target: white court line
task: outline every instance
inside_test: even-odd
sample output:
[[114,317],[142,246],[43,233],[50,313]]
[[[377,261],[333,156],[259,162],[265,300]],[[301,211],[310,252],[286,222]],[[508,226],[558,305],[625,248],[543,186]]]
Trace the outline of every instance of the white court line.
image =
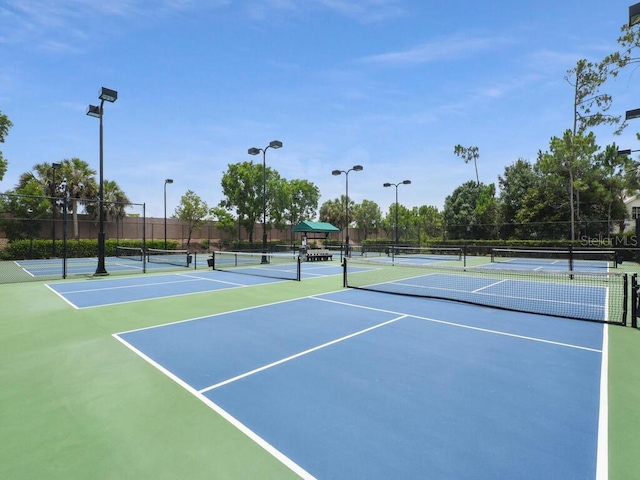
[[64,301],[75,309],[79,309],[80,308],[65,297],[59,292],[52,288],[50,284],[45,284],[45,287],[52,291],[52,292]]
[[204,393],[244,378],[266,370],[308,354],[335,344],[363,334],[373,330],[398,321],[408,316],[402,315],[400,316],[385,322],[378,324],[331,341],[326,343],[306,350],[263,366],[228,379],[200,390],[199,393]]
[[119,337],[119,334],[113,334],[112,336],[144,360],[153,366],[197,398],[257,444],[304,480],[315,480],[315,477],[277,449],[230,414],[225,410],[159,364],[123,339]]
[[103,287],[92,289],[71,290],[63,293],[65,294],[88,293],[95,292],[99,292],[113,290],[130,289],[139,288],[143,288],[162,285],[169,285],[181,283],[194,282],[197,280],[195,279],[185,279],[187,280],[182,280],[163,282],[156,282],[141,284],[131,285],[131,284],[119,286],[107,287]]
[[508,281],[505,279],[503,280],[499,280],[490,284],[471,291],[471,293],[477,293],[487,288],[489,288]]
[[[504,295],[493,293],[480,292],[481,289],[474,291],[459,289],[421,285],[401,282],[396,281],[391,283],[391,285],[405,286],[413,288],[417,288],[469,294],[474,293],[478,295],[508,299],[526,300],[535,303],[540,303],[541,302],[550,304],[587,306],[597,309],[606,309],[606,307],[601,304],[590,304],[583,302],[577,302],[561,300],[557,300],[534,297],[526,297],[511,295]],[[371,286],[388,284],[385,281],[377,284],[372,284]],[[502,280],[508,282],[521,282],[518,280]],[[605,287],[588,287],[586,288],[605,288]],[[425,276],[413,277],[416,278],[421,278]],[[606,289],[607,295],[609,290],[606,287]],[[492,284],[496,285],[502,281]],[[427,274],[430,275],[439,275],[437,274]],[[489,304],[488,307],[492,308]]]
[[580,350],[602,353],[602,350],[571,344],[522,335],[514,334],[497,330],[471,326],[449,321],[442,320],[398,312],[390,310],[382,309],[354,304],[312,296],[311,298],[316,300],[339,304],[363,309],[404,316],[426,321],[445,325],[488,333],[536,342],[543,343]]
[[[151,326],[134,329],[117,333],[117,335],[122,335],[130,333],[142,331],[155,328],[165,327],[187,322],[196,321],[208,318],[211,318],[234,313],[252,310],[259,308],[281,304],[301,300],[307,298],[313,298],[311,297],[296,298],[278,301],[265,304],[256,305],[254,306],[241,308],[229,311],[195,317]],[[342,290],[343,289],[332,292],[325,292],[328,293],[334,293]],[[287,279],[286,281],[283,282],[289,282]]]
[[609,326],[605,324],[603,327],[603,336],[600,384],[600,402],[598,428],[598,440],[596,470],[596,480],[608,480],[608,458],[609,454],[608,447],[608,414],[609,410],[608,403],[608,332]]
[[[203,294],[229,290],[239,288],[248,288],[262,285],[246,285],[214,280],[204,279],[204,280],[218,283],[231,285],[231,287],[221,290],[220,289],[188,292],[178,294],[157,296],[146,298],[100,304],[81,307],[76,305],[63,296],[72,293],[98,293],[105,290],[128,288],[133,286],[113,287],[109,287],[98,289],[92,289],[63,292],[57,292],[48,284],[44,284],[73,307],[77,309],[84,309],[101,308],[139,302],[159,300],[167,298],[175,298],[183,296]],[[178,282],[162,282],[142,285],[140,286],[159,285],[166,285],[196,280],[187,280]]]

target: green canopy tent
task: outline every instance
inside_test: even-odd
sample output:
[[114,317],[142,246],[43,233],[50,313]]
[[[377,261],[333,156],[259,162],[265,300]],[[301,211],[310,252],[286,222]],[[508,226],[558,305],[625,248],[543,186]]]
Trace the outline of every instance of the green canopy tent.
[[[293,232],[306,234],[307,238],[312,239],[327,239],[329,234],[340,232],[340,229],[328,222],[324,222],[302,221],[293,228]],[[317,236],[322,235],[324,236]]]

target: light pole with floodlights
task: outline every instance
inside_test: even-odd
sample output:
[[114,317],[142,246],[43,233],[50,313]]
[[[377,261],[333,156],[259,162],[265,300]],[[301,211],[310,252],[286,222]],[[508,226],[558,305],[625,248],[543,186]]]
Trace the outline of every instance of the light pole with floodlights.
[[164,184],[164,247],[165,251],[167,248],[167,220],[166,201],[166,186],[167,184],[171,184],[173,183],[173,179],[165,179]]
[[398,234],[398,212],[399,208],[398,201],[398,186],[402,184],[407,185],[411,184],[411,180],[405,180],[398,183],[384,183],[382,187],[388,187],[395,186],[395,243],[397,247],[399,241]]
[[57,190],[56,179],[56,171],[61,167],[61,163],[55,163],[55,162],[51,164],[52,170],[52,183],[51,187],[52,207],[52,258],[56,258],[56,232],[55,223],[57,203],[57,198],[56,194]]
[[345,220],[346,222],[345,255],[349,257],[349,246],[350,242],[349,237],[349,205],[348,182],[348,176],[349,172],[354,171],[362,171],[363,167],[360,165],[356,165],[351,168],[347,170],[339,170],[337,169],[332,171],[332,175],[337,176],[341,175],[344,172],[346,180],[345,197]]
[[103,161],[103,120],[104,102],[107,101],[112,103],[116,101],[118,93],[114,90],[102,87],[98,97],[101,101],[100,106],[89,105],[86,114],[93,117],[99,118],[100,122],[99,127],[99,222],[98,245],[98,264],[96,270],[95,275],[108,275],[105,265],[105,237],[104,224],[105,220],[104,209],[104,190]]
[[262,152],[263,156],[263,226],[262,249],[263,256],[262,259],[262,263],[268,263],[266,255],[267,251],[267,241],[266,218],[266,152],[269,148],[278,149],[282,147],[283,143],[278,140],[273,140],[265,149],[253,147],[248,149],[248,154],[252,155],[256,155]]

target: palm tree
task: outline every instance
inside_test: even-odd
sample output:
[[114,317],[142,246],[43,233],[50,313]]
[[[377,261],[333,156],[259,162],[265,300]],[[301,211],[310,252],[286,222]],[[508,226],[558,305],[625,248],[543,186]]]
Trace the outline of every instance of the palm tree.
[[[103,183],[103,189],[105,220],[108,222],[117,222],[126,217],[126,207],[132,203],[116,182],[105,179]],[[85,205],[86,212],[96,221],[99,217],[99,202],[92,202]]]
[[66,189],[69,195],[71,202],[71,209],[74,233],[74,239],[79,240],[78,215],[78,204],[88,205],[87,199],[92,199],[96,196],[97,190],[97,186],[95,178],[96,171],[91,168],[88,163],[78,158],[64,159],[61,163],[60,173],[63,179],[66,180]]

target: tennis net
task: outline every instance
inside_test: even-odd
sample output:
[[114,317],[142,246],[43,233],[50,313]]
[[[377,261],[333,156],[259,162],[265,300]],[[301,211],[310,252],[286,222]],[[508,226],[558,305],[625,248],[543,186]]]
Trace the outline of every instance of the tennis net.
[[126,259],[138,261],[144,261],[144,252],[142,248],[136,247],[130,247],[116,246],[116,257]]
[[151,263],[187,267],[191,264],[195,254],[190,253],[188,250],[171,250],[148,248],[146,252],[147,262]]
[[627,275],[623,273],[605,272],[533,271],[481,268],[467,268],[454,266],[409,264],[401,263],[390,264],[361,257],[352,257],[344,261],[344,286],[348,287],[395,294],[451,300],[509,310],[625,325],[627,313]]
[[298,281],[301,279],[301,264],[298,254],[291,252],[277,253],[243,252],[214,251],[211,260],[211,265],[214,270],[229,271],[236,273]]
[[450,260],[462,260],[463,250],[459,247],[408,247],[394,246],[390,248],[390,253],[393,258],[404,259],[412,259],[435,260],[445,261]]
[[507,248],[493,248],[491,252],[491,262],[505,262],[513,264],[542,265],[549,265],[562,267],[572,271],[575,267],[579,267],[583,269],[590,268],[617,268],[617,258],[615,250],[584,250],[562,249],[529,249]]

